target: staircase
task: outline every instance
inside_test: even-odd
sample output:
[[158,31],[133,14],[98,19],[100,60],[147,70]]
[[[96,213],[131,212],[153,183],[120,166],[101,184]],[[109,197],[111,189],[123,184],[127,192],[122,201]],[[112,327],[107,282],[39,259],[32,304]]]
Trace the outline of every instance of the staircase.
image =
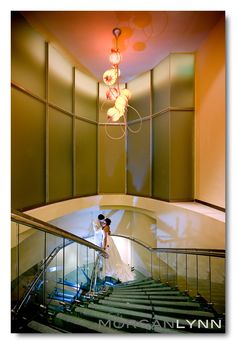
[[105,287],[100,291],[96,293],[91,293],[81,294],[77,300],[69,304],[64,303],[64,310],[47,309],[46,315],[38,315],[28,323],[24,329],[25,332],[58,333],[62,332],[79,333],[109,333],[113,334],[132,333],[222,333],[225,331],[223,317],[215,312],[211,305],[207,304],[201,297],[193,298],[173,287],[150,278],[115,285],[112,287]]

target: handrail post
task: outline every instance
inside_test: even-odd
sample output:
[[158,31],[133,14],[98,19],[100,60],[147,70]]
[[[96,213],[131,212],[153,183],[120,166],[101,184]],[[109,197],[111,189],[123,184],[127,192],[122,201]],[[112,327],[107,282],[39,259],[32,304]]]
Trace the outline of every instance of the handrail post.
[[86,255],[86,267],[87,277],[89,274],[88,261],[88,252],[89,248],[87,246]]
[[176,252],[176,288],[178,285],[178,257]]
[[199,285],[199,276],[198,261],[198,255],[196,255],[196,287],[197,295],[199,295],[199,289],[198,291]]
[[151,274],[151,278],[153,278],[153,263],[152,250],[150,250],[151,255],[150,258],[150,266],[151,264],[150,268]]
[[209,268],[209,290],[210,304],[212,301],[212,292],[211,288],[212,290],[211,279],[211,257],[210,255],[208,260]]
[[65,299],[64,295],[65,291],[64,285],[65,281],[65,238],[63,238],[63,252],[62,250],[63,256],[63,265],[62,263],[63,267],[63,271],[62,269],[63,277],[63,303]]
[[90,287],[89,292],[95,291],[97,276],[97,274],[96,274],[98,262],[99,262],[100,254],[98,253],[95,262],[94,260],[94,265],[91,276]]
[[[44,269],[43,272],[43,282],[44,280],[43,287],[43,301],[42,303],[45,307],[46,301],[46,279],[47,275],[46,273],[46,269]],[[45,231],[44,236],[44,260],[46,260],[46,256],[47,244],[47,234]]]
[[131,241],[131,269],[133,266],[133,241]]
[[17,302],[19,302],[20,298],[19,282],[20,280],[20,253],[19,246],[20,240],[19,235],[20,237],[19,228],[19,224],[17,224]]
[[167,283],[169,283],[169,278],[168,271],[169,273],[168,265],[169,261],[168,260],[168,251],[167,254],[166,259],[167,257],[166,261],[167,269]]
[[187,294],[188,290],[188,279],[187,281],[188,277],[188,273],[187,269],[188,271],[187,262],[188,262],[187,258],[187,254],[185,254],[186,259],[185,257],[186,263],[186,273],[185,271],[186,279],[186,289],[185,291]]
[[78,299],[79,285],[79,271],[78,267],[79,263],[78,259],[79,257],[78,258],[79,252],[79,246],[76,242],[76,284],[77,286],[76,299]]

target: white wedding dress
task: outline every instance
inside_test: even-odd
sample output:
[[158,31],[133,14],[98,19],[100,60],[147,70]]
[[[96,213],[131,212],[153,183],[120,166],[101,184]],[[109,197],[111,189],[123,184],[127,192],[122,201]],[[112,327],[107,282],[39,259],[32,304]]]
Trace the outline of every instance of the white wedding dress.
[[[109,257],[105,259],[103,259],[102,274],[104,276],[114,277],[112,278],[118,279],[122,282],[126,282],[132,280],[134,280],[134,274],[131,270],[130,266],[129,266],[123,262],[121,258],[118,250],[112,238],[109,234],[107,238],[107,242],[108,248],[107,246],[106,252],[108,253]],[[94,222],[93,225],[94,233],[94,237],[92,240],[97,246],[102,247],[102,244],[104,240],[104,232],[97,222]]]
[[123,262],[121,258],[118,250],[114,242],[112,237],[108,235],[108,243],[109,247],[107,247],[106,252],[108,253],[109,257],[106,259],[104,259],[105,269],[103,270],[106,276],[109,276],[118,279],[122,282],[126,282],[132,280],[134,280],[134,274],[131,270],[130,266],[129,266]]

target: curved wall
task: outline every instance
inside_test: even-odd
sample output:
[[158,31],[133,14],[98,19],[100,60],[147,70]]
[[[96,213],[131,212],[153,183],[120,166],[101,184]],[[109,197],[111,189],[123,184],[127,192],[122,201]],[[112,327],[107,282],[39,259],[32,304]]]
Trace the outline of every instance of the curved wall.
[[196,248],[204,248],[225,249],[225,228],[224,213],[205,206],[192,203],[180,204],[172,204],[157,200],[142,197],[123,195],[100,195],[98,196],[84,197],[57,203],[49,205],[28,211],[26,213],[42,220],[56,224],[56,225],[81,236],[86,236],[91,235],[91,226],[92,222],[101,211],[110,217],[112,221],[111,231],[115,234],[125,234],[135,237],[153,247],[173,247]]

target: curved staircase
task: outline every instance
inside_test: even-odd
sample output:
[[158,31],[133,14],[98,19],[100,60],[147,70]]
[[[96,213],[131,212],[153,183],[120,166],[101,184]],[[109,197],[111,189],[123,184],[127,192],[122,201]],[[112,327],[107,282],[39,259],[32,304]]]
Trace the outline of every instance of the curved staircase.
[[224,322],[223,317],[216,313],[212,307],[199,297],[194,299],[177,289],[155,280],[150,278],[140,281],[135,281],[116,285],[112,287],[106,287],[98,293],[91,293],[83,296],[64,311],[52,312],[48,318],[41,318],[34,319],[27,324],[28,331],[50,333],[61,332],[84,333],[82,332],[109,333],[119,334],[126,333],[197,333],[201,332],[210,333],[220,333],[224,332]]

